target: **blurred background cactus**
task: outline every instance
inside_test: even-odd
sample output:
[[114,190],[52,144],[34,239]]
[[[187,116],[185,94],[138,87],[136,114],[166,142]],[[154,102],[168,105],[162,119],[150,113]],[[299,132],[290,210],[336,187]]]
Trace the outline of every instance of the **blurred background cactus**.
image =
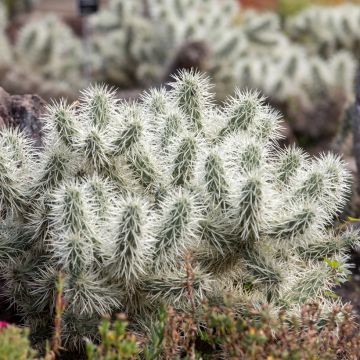
[[301,42],[313,52],[317,53],[324,57],[328,57],[340,50],[347,50],[353,53],[357,58],[359,55],[359,42],[360,38],[358,33],[360,17],[360,9],[358,5],[352,4],[343,4],[345,5],[333,7],[315,6],[305,10],[294,17],[289,19],[286,25],[290,36],[296,41]]
[[[205,1],[180,0],[168,1],[156,0],[140,1],[110,0],[98,13],[89,17],[88,52],[84,51],[82,44],[69,27],[53,16],[36,17],[22,28],[17,36],[13,49],[5,52],[16,55],[11,67],[7,67],[0,84],[10,91],[21,93],[32,87],[46,98],[62,95],[74,100],[78,89],[90,82],[105,82],[125,90],[136,90],[131,96],[139,96],[139,90],[169,82],[169,75],[180,69],[197,69],[208,74],[213,79],[217,101],[221,101],[233,93],[234,87],[259,89],[269,97],[269,102],[281,110],[291,126],[293,135],[306,147],[313,147],[321,136],[321,146],[329,147],[336,135],[344,111],[353,100],[353,80],[357,62],[356,47],[357,5],[343,5],[335,8],[327,7],[309,8],[295,16],[284,19],[276,12],[257,12],[233,0],[219,1],[215,0]],[[327,51],[316,39],[320,39],[323,34],[311,34],[311,28],[300,24],[312,21],[315,31],[321,32],[334,43],[326,45]],[[319,125],[309,132],[308,119],[319,117]],[[330,113],[334,120],[330,126],[326,123]],[[345,36],[347,28],[351,29],[352,36]],[[316,18],[321,18],[321,26],[317,27]],[[342,38],[341,45],[337,44],[337,36]],[[84,67],[89,70],[84,80]],[[304,39],[304,31],[308,33],[308,40]],[[344,29],[337,32],[340,25]]]
[[[311,8],[284,22],[279,14],[267,12],[261,13],[241,7],[233,0],[221,2],[213,0],[196,2],[189,0],[167,1],[156,0],[127,2],[123,0],[111,0],[101,11],[89,18],[89,53],[85,53],[81,43],[69,28],[53,17],[37,18],[23,27],[18,36],[14,50],[18,65],[5,72],[4,86],[14,91],[22,86],[26,89],[32,86],[45,97],[64,95],[74,100],[76,91],[90,81],[105,82],[116,86],[123,90],[137,90],[129,96],[139,96],[139,90],[169,82],[169,75],[177,70],[194,68],[207,73],[213,79],[217,100],[222,101],[233,92],[234,87],[258,89],[267,95],[271,104],[281,110],[289,124],[289,141],[295,138],[304,146],[313,148],[314,152],[330,147],[343,119],[342,115],[353,99],[353,81],[356,65],[356,54],[343,47],[334,48],[331,56],[325,57],[308,42],[292,34],[291,25],[296,19],[304,17]],[[309,120],[316,116],[319,120],[316,126],[309,128]],[[25,81],[21,81],[25,71],[19,72],[18,67],[29,69]],[[91,78],[83,79],[85,65]],[[327,120],[330,115],[335,120],[329,125]],[[355,5],[339,6],[344,9]],[[332,10],[326,6],[324,13]],[[47,50],[47,43],[54,44]],[[54,30],[47,30],[49,26]]]
[[[105,72],[105,78],[120,87],[129,86],[138,87],[148,86],[165,80],[169,73],[174,70],[173,66],[178,66],[176,57],[179,50],[185,52],[183,46],[188,44],[189,54],[187,60],[190,64],[182,63],[183,67],[190,67],[191,62],[198,52],[206,51],[201,49],[209,47],[211,54],[197,63],[197,67],[204,71],[209,71],[217,81],[214,82],[219,85],[225,76],[228,83],[231,77],[226,73],[226,69],[232,69],[235,61],[244,49],[242,35],[232,26],[239,10],[235,2],[231,0],[223,2],[202,0],[197,2],[187,0],[177,1],[150,0],[145,8],[144,1],[136,1],[129,3],[123,0],[111,0],[106,8],[90,20],[94,30],[94,48],[102,65]],[[106,40],[111,42],[113,46],[104,42],[104,35]],[[114,51],[120,48],[124,51]],[[233,83],[228,85],[233,88]]]
[[82,63],[81,64],[82,57],[80,41],[72,32],[70,28],[54,15],[48,15],[39,20],[35,19],[24,26],[19,32],[15,49],[16,58],[19,65],[24,69],[41,75],[46,80],[56,80],[59,85],[64,84],[71,86],[81,87],[82,81],[81,75]]
[[121,0],[110,0],[108,6],[90,19],[90,23],[93,33],[91,39],[91,45],[94,55],[92,65],[93,72],[97,79],[104,80],[121,88],[136,88],[140,86],[145,86],[159,81],[166,57],[166,50],[162,47],[163,43],[162,38],[165,35],[159,30],[162,26],[154,26],[146,15],[143,1],[137,1],[129,2]]
[[258,93],[238,90],[226,102],[223,108],[215,106],[211,85],[204,75],[192,71],[179,73],[169,86],[171,90],[153,89],[142,95],[142,102],[118,102],[113,92],[102,86],[94,86],[85,90],[77,103],[59,102],[49,107],[46,120],[43,151],[37,152],[27,138],[19,131],[5,130],[0,135],[0,199],[1,209],[0,264],[8,297],[15,303],[31,331],[33,342],[41,342],[52,334],[58,272],[64,275],[62,330],[63,344],[70,348],[83,347],[84,338],[96,339],[98,323],[103,315],[124,311],[135,328],[149,328],[160,304],[167,304],[184,311],[195,311],[203,300],[221,305],[229,295],[240,313],[248,303],[257,306],[267,303],[273,311],[284,308],[296,314],[300,305],[310,301],[318,301],[326,312],[335,302],[332,287],[346,280],[349,273],[348,250],[358,245],[359,235],[356,230],[342,230],[332,225],[348,198],[350,177],[341,158],[330,154],[311,159],[299,149],[292,147],[280,150],[277,144],[280,129],[279,114],[266,104]]
[[2,0],[2,4],[3,3],[5,8],[6,8],[7,15],[11,18],[13,18],[18,14],[22,12],[30,12],[35,4],[39,1],[37,0]]
[[5,7],[0,2],[0,51],[2,55],[1,54],[0,65],[0,74],[1,72],[1,68],[7,64],[12,60],[12,51],[8,40],[5,32],[8,20],[7,12]]

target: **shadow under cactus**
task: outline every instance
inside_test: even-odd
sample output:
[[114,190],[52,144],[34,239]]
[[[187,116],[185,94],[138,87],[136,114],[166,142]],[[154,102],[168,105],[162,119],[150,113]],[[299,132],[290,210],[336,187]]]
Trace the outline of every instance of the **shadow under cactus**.
[[346,302],[350,302],[356,314],[360,315],[360,253],[355,251],[351,253],[350,260],[354,265],[351,276],[348,282],[343,284],[334,291],[341,297],[342,301]]

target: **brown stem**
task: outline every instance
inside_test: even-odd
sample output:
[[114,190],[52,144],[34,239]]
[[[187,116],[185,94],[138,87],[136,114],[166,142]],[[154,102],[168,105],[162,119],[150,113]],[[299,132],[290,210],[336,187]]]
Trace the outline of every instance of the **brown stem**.
[[56,354],[58,354],[61,348],[61,325],[62,315],[64,311],[64,301],[63,297],[64,281],[64,275],[61,271],[58,277],[57,286],[56,284],[57,289],[55,309],[55,324],[54,322],[55,331],[52,344],[52,351]]

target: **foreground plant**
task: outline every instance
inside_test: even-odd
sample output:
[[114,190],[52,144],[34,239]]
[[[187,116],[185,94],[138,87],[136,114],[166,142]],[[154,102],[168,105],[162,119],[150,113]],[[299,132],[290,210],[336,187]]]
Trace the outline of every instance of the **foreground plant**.
[[[104,319],[99,326],[100,341],[96,344],[88,341],[86,345],[86,359],[92,360],[141,359],[149,360],[164,359],[194,358],[209,359],[292,359],[313,360],[357,359],[360,348],[359,328],[351,313],[351,306],[336,307],[324,318],[317,304],[302,305],[300,317],[290,320],[284,311],[273,316],[267,307],[256,309],[248,307],[246,316],[237,316],[229,306],[213,307],[203,304],[196,319],[190,314],[177,311],[171,307],[161,308],[149,334],[135,333],[128,327],[128,322],[123,314],[117,316],[115,320]],[[35,352],[29,347],[28,332],[11,326],[0,330],[0,358],[17,360],[35,359]],[[49,352],[41,359],[50,360],[56,358]]]
[[[294,146],[280,151],[276,142],[279,137],[279,115],[271,109],[257,93],[239,91],[220,108],[213,105],[213,96],[208,79],[195,72],[182,72],[171,83],[172,90],[154,89],[144,95],[141,103],[117,102],[113,92],[99,86],[85,90],[79,102],[72,104],[61,102],[50,106],[46,120],[43,151],[36,153],[29,140],[18,131],[4,130],[0,138],[0,200],[1,208],[0,263],[9,298],[13,300],[29,325],[35,342],[52,335],[55,312],[58,306],[56,280],[60,270],[64,277],[62,323],[62,345],[66,347],[80,346],[86,338],[96,338],[98,324],[103,314],[126,312],[134,327],[149,329],[159,304],[171,304],[175,309],[196,314],[199,304],[206,298],[213,304],[222,304],[224,295],[229,293],[238,312],[249,302],[255,305],[267,304],[271,309],[285,308],[294,313],[304,302],[317,301],[325,310],[334,304],[333,286],[345,280],[349,272],[346,252],[358,243],[358,232],[332,229],[330,224],[345,204],[349,187],[349,175],[342,161],[331,154],[312,159]],[[193,258],[191,273],[183,261],[190,252]]]
[[36,359],[36,352],[31,348],[29,338],[29,329],[22,329],[12,325],[4,326],[3,327],[0,321],[0,359],[21,360]]
[[[177,359],[181,358],[190,359],[196,358],[203,359],[293,359],[312,360],[357,359],[360,348],[360,338],[357,325],[352,316],[350,306],[334,308],[330,315],[319,325],[322,316],[321,311],[316,304],[308,304],[301,307],[301,316],[297,318],[290,324],[285,313],[281,311],[276,317],[272,316],[267,308],[257,309],[248,308],[247,316],[237,317],[229,307],[209,307],[205,304],[201,309],[201,314],[196,321],[191,315],[177,312],[173,308],[169,307],[160,311],[158,319],[150,335],[144,339],[140,335],[136,336],[126,329],[127,321],[117,319],[111,327],[108,320],[104,321],[100,327],[102,338],[100,345],[89,343],[87,347],[88,360],[123,359]],[[199,330],[193,332],[194,322],[200,322]]]
[[101,338],[100,344],[96,345],[91,342],[87,343],[86,351],[88,360],[96,360],[105,359],[109,360],[114,359],[133,359],[138,358],[140,350],[137,344],[137,338],[132,334],[127,332],[128,323],[124,318],[120,316],[119,319],[112,323],[108,320],[103,320],[99,327],[99,331]]

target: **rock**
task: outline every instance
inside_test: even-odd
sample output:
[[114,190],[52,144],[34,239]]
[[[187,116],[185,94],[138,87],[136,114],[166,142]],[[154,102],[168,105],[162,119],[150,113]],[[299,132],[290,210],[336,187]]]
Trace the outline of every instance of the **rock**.
[[166,68],[164,79],[161,81],[166,84],[168,82],[173,80],[172,75],[175,74],[181,70],[197,69],[198,71],[205,72],[207,71],[209,66],[208,61],[211,55],[209,47],[205,42],[201,41],[190,41],[185,43],[177,49],[175,55],[167,69]]
[[0,129],[8,125],[11,121],[11,97],[5,90],[0,87]]
[[78,97],[78,91],[74,90],[68,85],[60,83],[54,80],[44,79],[41,75],[22,68],[18,66],[11,64],[12,65],[0,67],[0,85],[8,92],[14,94],[22,94],[35,93],[37,94],[47,101],[54,99],[64,98],[70,101],[75,101]]
[[0,87],[0,129],[6,126],[17,127],[29,135],[35,142],[35,146],[40,147],[42,142],[41,141],[42,124],[41,117],[45,109],[45,101],[37,95],[12,95],[12,96]]
[[329,144],[333,139],[337,132],[345,109],[347,105],[346,95],[338,91],[334,91],[333,93],[316,100],[316,102],[309,104],[302,103],[301,99],[294,99],[294,104],[288,108],[288,115],[292,122],[293,130],[296,136],[306,136],[309,140],[317,143],[321,142]]
[[20,130],[25,131],[35,142],[35,146],[41,146],[41,137],[42,125],[41,116],[44,110],[45,106],[45,101],[37,95],[15,95],[11,97],[12,101],[11,105],[12,117],[15,122],[15,126],[19,126]]

